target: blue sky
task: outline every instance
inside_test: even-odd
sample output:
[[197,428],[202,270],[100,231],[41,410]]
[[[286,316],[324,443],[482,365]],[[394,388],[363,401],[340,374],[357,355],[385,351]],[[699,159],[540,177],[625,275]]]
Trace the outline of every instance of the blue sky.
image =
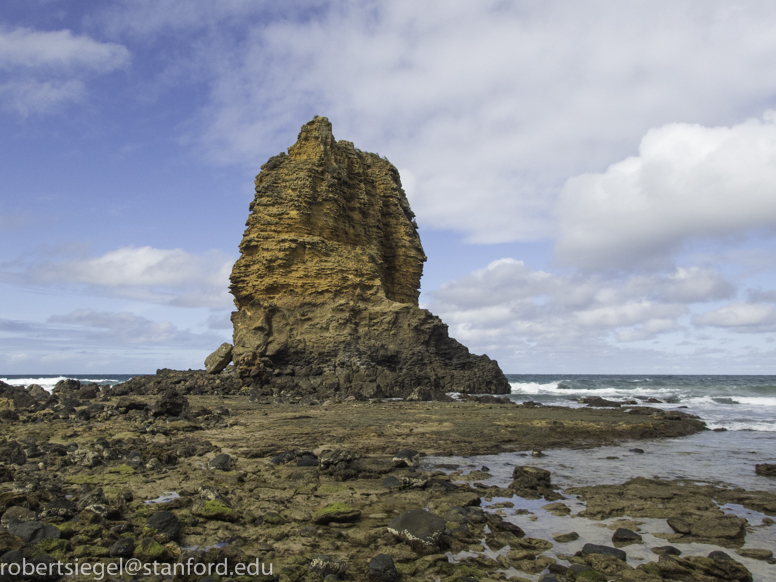
[[207,354],[230,337],[228,280],[252,197],[252,181],[262,162],[293,144],[301,125],[318,113],[332,120],[335,137],[388,157],[400,170],[428,254],[420,302],[447,322],[453,335],[477,353],[488,352],[510,373],[776,373],[776,6],[772,2],[594,1],[263,2],[259,0],[135,0],[129,1],[3,0],[0,27],[0,374],[53,373],[144,373],[160,367],[199,368]]

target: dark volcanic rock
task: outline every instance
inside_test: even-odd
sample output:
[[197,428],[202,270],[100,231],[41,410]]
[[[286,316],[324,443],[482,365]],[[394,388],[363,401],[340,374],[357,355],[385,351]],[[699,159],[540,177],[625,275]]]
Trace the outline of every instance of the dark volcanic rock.
[[518,495],[527,499],[538,499],[542,497],[550,501],[564,498],[555,491],[551,481],[551,472],[537,467],[529,466],[518,466],[513,469],[512,476],[513,480],[508,489],[514,492]]
[[612,536],[612,542],[618,545],[625,545],[641,541],[643,537],[637,533],[625,528],[617,528]]
[[0,443],[0,461],[6,464],[13,465],[24,465],[27,461],[27,457],[21,444],[15,441],[12,440]]
[[689,580],[718,581],[752,582],[752,575],[742,564],[734,560],[716,560],[712,558],[696,556],[691,556],[684,558],[679,558],[668,555],[660,555],[657,565],[662,576],[669,580]]
[[110,547],[109,554],[112,557],[125,558],[129,558],[133,556],[135,547],[134,539],[130,537],[123,537],[117,541]]
[[617,408],[621,407],[621,403],[605,399],[597,396],[591,397],[584,397],[579,400],[580,403],[584,403],[591,407],[604,407]]
[[146,522],[145,527],[149,530],[163,536],[167,541],[172,540],[177,540],[180,536],[182,527],[181,523],[177,517],[173,512],[164,510],[156,513],[149,518]]
[[138,376],[104,391],[107,395],[116,397],[134,395],[160,395],[172,388],[185,395],[192,394],[197,395],[220,394],[237,394],[242,388],[242,381],[235,375],[233,366],[228,366],[219,374],[210,374],[203,370],[197,370],[179,371],[167,369],[158,369],[155,375]]
[[302,128],[297,143],[268,161],[256,179],[256,194],[240,248],[241,254],[231,273],[231,289],[238,311],[233,313],[235,366],[245,385],[265,394],[351,394],[363,397],[406,397],[419,387],[433,395],[448,392],[508,393],[511,387],[495,361],[475,355],[448,335],[447,326],[437,317],[418,306],[419,286],[425,257],[414,220],[396,168],[380,156],[359,151],[350,142],[334,140],[328,119],[318,116]]
[[208,468],[212,470],[228,471],[232,469],[233,464],[233,460],[231,456],[225,453],[221,453],[208,462]]
[[393,558],[385,554],[378,554],[369,561],[367,575],[369,580],[373,582],[398,582],[401,576],[395,566]]
[[54,526],[35,521],[28,521],[24,522],[12,522],[8,524],[8,532],[22,539],[27,544],[34,545],[49,539],[58,539],[61,534],[60,530]]
[[448,545],[445,534],[445,520],[441,517],[421,509],[407,511],[392,519],[388,525],[388,531],[405,541],[417,551],[429,553],[445,549]]
[[765,463],[761,464],[756,464],[755,469],[756,474],[761,476],[776,477],[776,464],[770,464]]
[[612,556],[623,561],[625,561],[627,557],[626,553],[622,550],[612,547],[589,543],[586,543],[581,551],[582,554],[599,554]]
[[154,406],[151,411],[153,416],[167,416],[178,417],[189,409],[189,403],[187,399],[174,388],[168,388]]

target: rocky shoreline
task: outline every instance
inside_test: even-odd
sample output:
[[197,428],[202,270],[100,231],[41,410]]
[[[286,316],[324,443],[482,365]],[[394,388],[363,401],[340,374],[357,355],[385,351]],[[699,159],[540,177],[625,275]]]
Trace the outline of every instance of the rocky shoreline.
[[[227,563],[228,569],[260,560],[273,574],[248,576],[221,576],[221,580],[317,581],[322,580],[434,581],[507,580],[581,581],[750,580],[759,567],[774,574],[769,547],[748,547],[746,540],[774,530],[772,519],[751,524],[719,507],[734,503],[764,515],[776,516],[776,495],[683,482],[635,479],[623,484],[557,490],[548,471],[517,464],[510,482],[493,484],[487,466],[473,470],[442,464],[428,466],[423,457],[492,453],[590,447],[643,438],[678,437],[704,430],[703,423],[689,415],[636,405],[578,409],[513,403],[493,396],[464,396],[462,401],[366,400],[355,397],[321,399],[305,395],[268,395],[230,387],[229,375],[166,372],[104,390],[72,380],[59,383],[52,395],[34,386],[23,388],[0,385],[0,513],[0,563],[90,562],[108,564],[131,558],[162,565]],[[615,530],[606,544],[588,534],[582,525],[592,519]],[[540,535],[545,516],[560,516],[559,530]],[[685,555],[697,544],[709,544],[705,555]],[[176,580],[205,580],[205,575],[175,575]],[[639,554],[649,542],[652,560]]]

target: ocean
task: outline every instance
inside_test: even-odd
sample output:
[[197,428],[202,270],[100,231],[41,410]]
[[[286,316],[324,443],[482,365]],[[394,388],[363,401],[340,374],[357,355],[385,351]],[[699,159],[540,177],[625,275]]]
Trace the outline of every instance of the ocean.
[[[618,447],[607,447],[585,450],[549,450],[544,458],[526,458],[510,454],[456,460],[465,464],[485,464],[508,482],[514,464],[531,464],[552,470],[556,483],[563,486],[618,483],[637,476],[669,478],[687,478],[753,489],[776,491],[776,479],[754,475],[754,465],[758,463],[776,463],[776,376],[646,375],[545,375],[507,374],[511,387],[509,398],[517,402],[532,401],[548,405],[585,407],[578,399],[588,396],[599,396],[611,400],[638,400],[649,406],[668,410],[677,409],[699,416],[712,429],[725,429],[725,431],[706,431],[684,438],[625,443]],[[13,385],[38,384],[50,391],[59,380],[67,378],[107,385],[123,382],[135,376],[131,374],[7,375],[0,380]],[[642,448],[646,454],[633,454],[628,448]],[[649,398],[662,401],[646,403]]]

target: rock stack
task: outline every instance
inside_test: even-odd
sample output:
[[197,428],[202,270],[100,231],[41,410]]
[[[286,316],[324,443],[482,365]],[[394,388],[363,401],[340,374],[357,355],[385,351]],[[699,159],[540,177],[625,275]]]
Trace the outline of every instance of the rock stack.
[[508,393],[511,387],[496,362],[485,356],[475,356],[448,335],[447,325],[428,311],[417,307],[424,255],[414,218],[395,167],[381,156],[357,150],[351,142],[334,140],[330,122],[324,117],[317,117],[302,127],[297,143],[264,164],[256,179],[256,193],[240,247],[241,255],[232,269],[230,289],[235,298],[233,360],[243,383],[265,394],[353,395],[357,397],[406,397],[418,388],[435,392]]

